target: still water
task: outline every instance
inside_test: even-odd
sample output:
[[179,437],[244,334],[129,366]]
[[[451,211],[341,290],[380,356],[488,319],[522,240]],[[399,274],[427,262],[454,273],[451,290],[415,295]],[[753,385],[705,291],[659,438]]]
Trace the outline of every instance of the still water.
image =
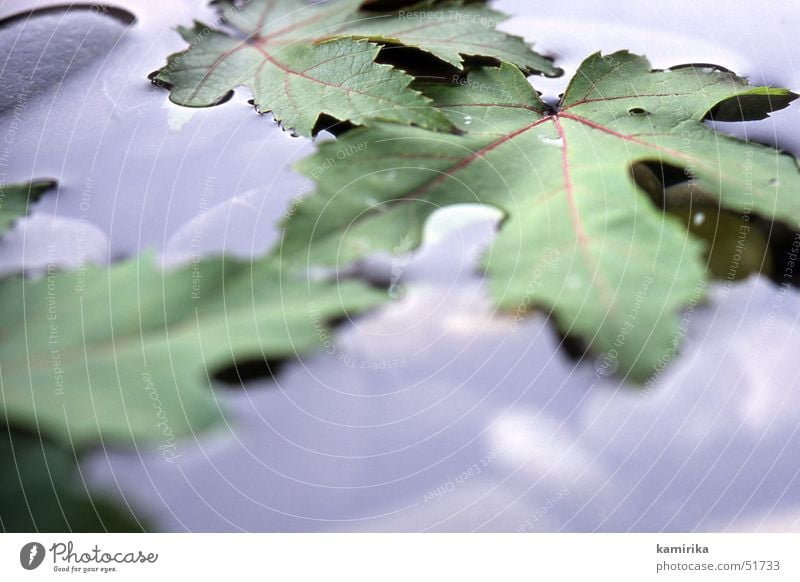
[[[339,327],[330,349],[284,366],[276,380],[251,382],[246,389],[219,389],[228,424],[214,432],[181,442],[176,463],[152,451],[97,450],[83,467],[92,487],[123,500],[164,530],[347,531],[459,530],[580,531],[800,530],[800,389],[795,359],[800,350],[800,293],[755,277],[732,285],[712,284],[708,302],[686,313],[684,354],[644,392],[598,373],[592,362],[571,362],[545,318],[534,315],[518,327],[493,311],[475,264],[479,253],[493,237],[497,214],[468,205],[436,214],[426,230],[426,246],[411,259],[375,260],[371,271],[402,284],[392,305]],[[213,24],[215,14],[201,2],[121,0],[113,5],[126,11],[56,10],[3,22],[0,31],[3,60],[0,81],[0,97],[0,132],[12,139],[9,180],[52,177],[61,183],[5,241],[0,253],[0,269],[43,267],[55,247],[59,263],[105,262],[152,248],[173,264],[197,252],[260,255],[277,239],[276,223],[292,199],[312,187],[290,165],[314,150],[310,140],[291,137],[251,109],[245,89],[217,108],[188,110],[170,104],[165,92],[148,84],[147,75],[184,44],[172,28],[196,18]],[[625,48],[648,55],[656,68],[691,62],[717,63],[760,82],[800,89],[800,54],[795,46],[800,13],[786,2],[766,2],[756,19],[746,2],[719,12],[712,3],[563,0],[556,5],[532,0],[504,0],[496,6],[514,15],[503,27],[526,37],[567,71],[561,79],[536,79],[536,86],[554,100],[581,59],[593,51]],[[796,104],[764,121],[718,127],[800,154],[800,106]],[[0,19],[48,2],[0,1]]]

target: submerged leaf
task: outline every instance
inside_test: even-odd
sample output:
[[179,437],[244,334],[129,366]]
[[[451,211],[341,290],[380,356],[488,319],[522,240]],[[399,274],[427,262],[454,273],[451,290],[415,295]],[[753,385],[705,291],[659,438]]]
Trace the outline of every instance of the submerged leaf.
[[263,260],[254,263],[225,260],[197,262],[181,270],[164,273],[147,257],[108,268],[90,268],[68,273],[50,273],[34,282],[17,276],[0,282],[0,330],[0,401],[4,419],[12,425],[26,427],[77,447],[93,443],[155,443],[174,451],[176,437],[192,434],[220,419],[221,412],[210,387],[209,376],[236,361],[289,357],[319,348],[327,334],[325,322],[371,308],[385,298],[382,293],[355,282],[312,281],[283,274],[277,263]]
[[224,1],[218,6],[231,32],[212,29],[198,22],[192,29],[179,29],[190,46],[189,50],[170,56],[167,65],[156,73],[155,81],[170,86],[172,102],[188,106],[207,106],[217,104],[232,90],[241,85],[250,87],[259,112],[272,111],[277,121],[303,135],[311,135],[321,114],[355,124],[362,124],[372,118],[440,130],[451,128],[444,114],[428,106],[431,101],[409,86],[413,77],[388,65],[375,63],[382,46],[406,46],[422,50],[449,64],[461,67],[463,57],[472,55],[509,60],[526,70],[555,71],[550,61],[536,54],[520,39],[495,30],[495,26],[504,17],[484,6],[439,6],[417,10],[392,12],[363,12],[359,10],[362,0],[338,0],[310,5],[302,0],[251,0],[241,6]]
[[43,193],[55,187],[55,182],[41,180],[43,181],[36,181],[26,184],[10,184],[6,185],[0,184],[0,237],[8,231],[15,220],[28,214],[30,204],[38,200]]
[[0,424],[0,473],[3,477],[0,481],[0,532],[117,532],[142,531],[142,524],[123,507],[114,505],[105,499],[90,495],[76,467],[76,456],[48,442],[24,433],[12,431]]
[[[546,106],[516,67],[507,64],[475,71],[459,86],[430,85],[423,89],[464,134],[454,135],[388,124],[354,130],[338,141],[320,145],[319,153],[300,163],[299,170],[317,181],[317,192],[301,201],[286,224],[281,253],[305,264],[347,264],[374,251],[388,251],[410,234],[417,245],[425,219],[437,208],[455,203],[481,203],[496,206],[507,214],[499,236],[484,258],[491,293],[499,306],[520,316],[533,305],[550,309],[564,332],[585,338],[596,353],[603,353],[621,372],[641,381],[675,354],[681,335],[675,311],[701,297],[705,287],[702,244],[636,185],[632,171],[642,162],[677,168],[704,195],[725,209],[800,225],[800,176],[795,159],[771,148],[721,135],[702,123],[721,104],[730,120],[737,97],[746,97],[741,118],[762,117],[797,97],[784,89],[753,88],[731,73],[695,67],[653,72],[646,58],[622,52],[607,55],[595,54],[583,62],[555,110]],[[331,160],[336,160],[335,171],[328,171]]]

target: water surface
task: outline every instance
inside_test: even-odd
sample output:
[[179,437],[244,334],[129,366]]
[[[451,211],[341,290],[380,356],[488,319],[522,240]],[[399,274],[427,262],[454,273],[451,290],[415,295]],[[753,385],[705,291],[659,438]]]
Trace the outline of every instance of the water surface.
[[[684,354],[645,392],[598,373],[592,362],[573,363],[542,316],[534,316],[519,326],[493,312],[475,257],[491,241],[498,215],[472,206],[438,212],[426,232],[426,246],[411,261],[396,257],[372,265],[389,277],[400,274],[397,302],[338,328],[332,354],[317,353],[285,366],[276,380],[251,382],[245,390],[220,390],[229,423],[212,434],[182,442],[174,464],[153,451],[98,451],[84,467],[94,487],[128,501],[160,529],[288,531],[373,530],[659,531],[800,529],[799,435],[800,397],[794,356],[800,348],[800,294],[757,278],[736,285],[713,285],[708,303],[687,313]],[[198,18],[213,24],[214,14],[201,3],[127,0],[114,4],[136,16],[133,24],[95,11],[46,12],[0,26],[0,45],[8,56],[0,73],[0,132],[15,126],[9,181],[35,176],[57,178],[60,185],[9,238],[0,253],[0,268],[43,265],[45,248],[56,245],[61,263],[100,262],[154,248],[174,263],[194,254],[227,251],[240,255],[261,254],[277,237],[275,225],[291,199],[309,190],[311,184],[290,170],[291,163],[314,150],[310,140],[294,138],[251,110],[246,89],[214,109],[183,109],[169,103],[166,92],[148,84],[147,76],[184,44],[172,28]],[[768,2],[755,19],[746,3],[720,12],[710,3],[561,0],[557,6],[534,0],[503,0],[497,6],[516,16],[503,26],[534,41],[566,70],[566,78],[534,81],[547,96],[555,99],[582,58],[593,51],[626,48],[648,55],[656,68],[691,62],[716,62],[758,82],[800,89],[795,38],[800,15],[787,3]],[[765,121],[725,125],[724,129],[800,153],[797,104]],[[48,2],[0,2],[0,18]]]

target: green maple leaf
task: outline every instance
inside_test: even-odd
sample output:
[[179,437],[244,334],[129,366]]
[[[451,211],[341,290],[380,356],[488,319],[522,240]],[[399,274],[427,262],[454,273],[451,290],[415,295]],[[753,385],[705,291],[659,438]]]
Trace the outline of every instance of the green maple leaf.
[[78,446],[94,443],[152,443],[173,448],[176,437],[192,434],[218,420],[222,414],[209,384],[210,375],[235,363],[283,358],[320,348],[328,320],[370,308],[384,299],[384,294],[356,282],[331,283],[291,277],[282,273],[277,263],[263,260],[252,263],[222,260],[193,263],[190,267],[164,274],[148,257],[107,268],[91,268],[75,272],[51,273],[35,281],[13,276],[0,282],[0,331],[0,406],[5,422],[40,432],[60,442]]
[[285,258],[308,264],[342,265],[376,251],[389,251],[410,233],[418,244],[424,221],[437,208],[456,203],[478,203],[496,206],[506,214],[496,241],[483,257],[492,297],[504,309],[520,315],[533,305],[551,310],[560,327],[569,334],[584,337],[595,353],[605,353],[610,365],[638,380],[644,379],[673,355],[681,333],[675,311],[702,296],[704,287],[703,245],[675,218],[665,214],[635,182],[631,170],[647,162],[684,171],[691,179],[690,196],[745,215],[754,214],[800,226],[800,177],[795,159],[771,148],[721,135],[702,123],[709,113],[722,120],[762,118],[797,97],[784,89],[753,87],[731,73],[695,67],[653,72],[645,58],[620,52],[605,56],[595,54],[583,62],[555,110],[546,106],[516,67],[508,65],[475,71],[460,86],[430,85],[424,89],[464,135],[455,135],[384,123],[348,132],[339,140],[321,145],[317,154],[299,164],[300,171],[318,181],[316,193],[302,200],[286,223],[281,252]]
[[40,180],[25,184],[16,184],[0,185],[0,237],[8,231],[15,220],[28,214],[30,204],[38,200],[43,193],[53,188],[56,184],[51,181]]
[[234,88],[245,85],[251,89],[259,112],[271,111],[277,120],[302,135],[310,136],[321,114],[360,125],[371,119],[413,124],[430,129],[451,129],[443,113],[429,107],[430,100],[408,86],[413,77],[388,65],[374,62],[383,45],[397,45],[417,48],[457,67],[461,66],[463,56],[473,55],[505,59],[527,69],[553,73],[555,69],[550,61],[534,53],[521,39],[496,31],[494,26],[504,17],[482,6],[440,6],[406,12],[376,13],[359,11],[362,0],[337,0],[311,5],[301,0],[251,0],[241,6],[222,1],[219,6],[230,33],[197,23],[192,29],[182,28],[178,30],[191,47],[187,51],[170,56],[167,65],[155,74],[155,81],[168,84],[172,102],[188,106],[208,106],[219,102]]

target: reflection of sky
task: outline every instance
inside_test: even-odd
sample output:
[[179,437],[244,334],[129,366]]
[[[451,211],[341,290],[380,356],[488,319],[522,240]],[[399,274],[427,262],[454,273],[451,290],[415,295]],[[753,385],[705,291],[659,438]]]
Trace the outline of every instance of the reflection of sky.
[[[264,382],[228,397],[230,427],[181,449],[181,464],[166,464],[160,455],[98,455],[91,464],[95,482],[119,491],[158,517],[165,528],[280,530],[357,529],[618,530],[800,528],[797,446],[800,405],[794,354],[800,353],[800,295],[757,280],[713,290],[710,303],[692,313],[684,355],[645,393],[598,376],[590,363],[576,366],[565,357],[551,328],[537,315],[515,328],[509,319],[493,314],[474,261],[490,240],[498,216],[469,206],[438,213],[426,231],[426,247],[410,263],[392,256],[373,261],[372,272],[402,277],[406,295],[388,308],[340,328],[333,355],[317,355],[287,366],[277,383]],[[35,260],[43,245],[56,239],[60,252],[104,260],[106,239],[116,255],[152,246],[166,251],[170,260],[226,248],[242,253],[260,252],[275,239],[273,225],[291,199],[309,187],[287,167],[312,149],[307,141],[291,138],[246,107],[246,91],[216,109],[190,111],[172,106],[144,78],[183,44],[170,28],[202,12],[141,0],[125,0],[141,21],[126,32],[117,24],[51,16],[27,27],[25,48],[31,54],[80,53],[72,73],[59,85],[66,62],[43,71],[39,97],[31,97],[13,151],[15,176],[59,177],[59,199],[45,197],[35,218],[11,236],[0,262]],[[499,6],[520,16],[506,24],[507,29],[528,36],[570,73],[586,53],[626,48],[646,53],[657,67],[687,62],[717,62],[759,81],[799,88],[791,41],[800,21],[789,5],[776,2],[753,18],[747,5],[717,15],[712,3],[559,2],[557,17],[551,3],[508,0]],[[796,105],[772,120],[748,124],[748,134],[800,151],[789,132]],[[563,90],[564,78],[536,82],[551,97]],[[20,27],[0,32],[0,45],[21,32]],[[0,0],[0,15],[12,11]],[[100,57],[87,58],[87,45]]]

